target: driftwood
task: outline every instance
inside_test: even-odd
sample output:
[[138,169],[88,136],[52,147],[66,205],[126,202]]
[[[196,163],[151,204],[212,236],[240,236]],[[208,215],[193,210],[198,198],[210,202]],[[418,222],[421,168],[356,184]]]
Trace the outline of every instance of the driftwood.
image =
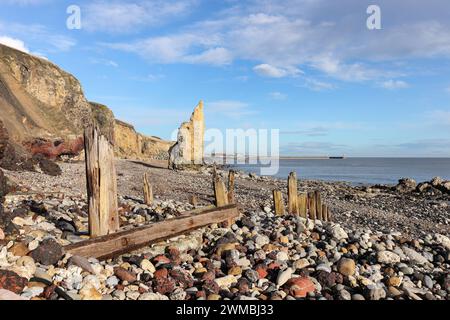
[[117,197],[117,185],[113,146],[104,135],[100,134],[98,128],[90,124],[85,130],[84,135],[87,189],[87,193],[89,209],[89,230],[92,237],[101,236],[116,232],[119,228],[119,223]]
[[293,214],[298,214],[298,201],[297,180],[297,176],[295,172],[291,172],[289,175],[288,180],[288,213]]
[[198,228],[230,220],[239,217],[239,212],[236,205],[230,205],[219,208],[213,207],[207,207],[200,210],[199,209],[188,212],[179,217],[124,231],[122,231],[112,234],[95,238],[66,246],[64,249],[68,253],[85,257],[93,257],[99,259],[106,259],[114,257],[124,253],[139,249],[153,242],[171,238]]
[[146,205],[150,205],[152,204],[154,199],[153,194],[153,188],[148,179],[148,174],[146,173],[144,173],[143,186],[144,197],[144,201]]
[[277,190],[273,190],[274,207],[275,213],[276,215],[280,216],[285,214],[285,207],[282,194],[281,191]]

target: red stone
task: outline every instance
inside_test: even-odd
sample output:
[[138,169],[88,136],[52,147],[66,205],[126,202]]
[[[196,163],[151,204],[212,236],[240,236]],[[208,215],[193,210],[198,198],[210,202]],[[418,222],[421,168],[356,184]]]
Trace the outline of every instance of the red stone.
[[316,290],[314,283],[308,278],[306,277],[299,277],[295,278],[291,278],[287,283],[287,286],[289,289],[291,295],[297,298],[305,298],[308,293],[313,292]]
[[153,260],[153,261],[155,264],[160,263],[164,264],[168,264],[172,261],[170,259],[163,255],[160,255],[156,257]]
[[166,268],[163,268],[156,270],[154,274],[154,278],[156,279],[161,278],[167,278],[168,276],[168,270]]
[[0,270],[0,289],[3,289],[8,290],[17,294],[21,293],[28,282],[25,278],[21,277],[17,274],[14,272],[6,270]]
[[175,281],[171,278],[159,278],[155,280],[156,285],[155,286],[155,291],[161,294],[167,294],[173,292],[175,288]]
[[268,274],[268,273],[265,266],[259,265],[255,268],[255,270],[258,274],[260,279],[266,278]]
[[278,263],[274,262],[273,262],[269,264],[268,267],[269,270],[275,270],[280,269],[280,265]]
[[82,137],[76,138],[78,139],[68,141],[60,140],[52,141],[45,139],[35,139],[31,141],[25,142],[24,145],[29,150],[32,155],[41,155],[47,158],[51,159],[55,159],[62,155],[76,156],[83,150],[84,146],[84,141]]
[[132,272],[128,271],[125,269],[121,267],[115,267],[114,269],[114,273],[120,280],[129,282],[130,283],[135,282],[137,279],[136,274],[135,274]]

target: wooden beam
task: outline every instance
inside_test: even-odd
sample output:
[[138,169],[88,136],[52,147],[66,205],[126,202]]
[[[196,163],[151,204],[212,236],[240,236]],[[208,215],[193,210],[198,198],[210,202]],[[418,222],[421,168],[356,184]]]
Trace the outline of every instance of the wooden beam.
[[119,228],[119,223],[117,197],[117,185],[113,146],[104,135],[102,135],[97,127],[93,125],[89,125],[85,130],[84,135],[87,190],[89,217],[89,229],[91,236],[101,236],[116,232]]
[[236,218],[240,215],[236,205],[228,205],[228,206],[217,208],[206,207],[203,211],[193,210],[194,213],[186,213],[179,217],[129,230],[117,232],[117,233],[95,238],[69,245],[64,248],[66,253],[82,256],[87,258],[91,257],[103,260],[115,257],[128,252],[139,249],[153,242],[165,240],[202,227]]
[[288,213],[293,214],[298,214],[298,201],[297,180],[297,176],[295,172],[291,172],[289,175],[288,180]]
[[235,186],[235,172],[234,170],[230,170],[229,172],[228,181],[228,203],[232,204],[235,203],[235,190],[234,192]]
[[281,191],[277,190],[273,190],[274,209],[276,215],[281,216],[285,214],[285,207],[283,197]]
[[298,201],[299,211],[299,215],[304,218],[307,218],[307,211],[308,207],[307,203],[308,199],[307,200],[307,195],[308,194],[302,193],[298,195]]
[[144,173],[144,179],[143,183],[144,199],[145,204],[149,206],[152,204],[154,199],[153,194],[153,188],[148,179],[148,172]]

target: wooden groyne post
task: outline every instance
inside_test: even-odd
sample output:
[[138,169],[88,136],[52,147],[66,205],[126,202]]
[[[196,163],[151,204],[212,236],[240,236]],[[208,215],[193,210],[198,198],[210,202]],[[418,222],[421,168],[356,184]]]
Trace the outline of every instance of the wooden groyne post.
[[93,125],[89,125],[85,130],[84,135],[85,155],[88,205],[89,211],[89,230],[91,237],[95,237],[107,235],[116,232],[119,228],[119,224],[117,194],[117,185],[113,146],[104,135],[100,134],[98,128]]
[[295,172],[291,172],[289,175],[288,180],[288,213],[291,214],[298,214],[298,201],[297,180],[297,176]]
[[144,199],[145,204],[149,206],[150,205],[152,204],[154,199],[153,194],[153,188],[149,181],[147,173],[144,173],[143,185]]

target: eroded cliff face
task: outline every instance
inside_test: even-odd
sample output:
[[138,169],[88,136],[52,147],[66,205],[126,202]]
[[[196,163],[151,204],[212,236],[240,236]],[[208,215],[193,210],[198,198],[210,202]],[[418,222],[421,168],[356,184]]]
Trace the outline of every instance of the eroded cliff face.
[[132,126],[115,120],[113,112],[107,107],[98,103],[88,102],[83,93],[81,85],[75,77],[48,61],[5,46],[0,44],[0,120],[9,137],[0,139],[0,148],[5,156],[6,142],[9,149],[13,146],[17,150],[54,159],[64,155],[75,156],[83,149],[83,128],[93,120],[97,123],[101,131],[116,147],[117,156],[127,158],[168,158],[168,151],[172,144],[154,137],[147,137],[136,132]]
[[84,125],[91,117],[91,106],[84,96],[81,86],[77,79],[50,62],[45,60],[2,45],[0,45],[0,97],[1,117],[12,139],[17,142],[36,137],[46,138],[55,137],[66,139],[73,139],[80,135]]
[[175,142],[165,141],[155,137],[151,137],[143,135],[137,132],[133,126],[120,120],[115,120],[115,152],[116,156],[123,158],[145,159],[148,158],[163,160],[168,160],[169,156],[169,150],[174,143]]

